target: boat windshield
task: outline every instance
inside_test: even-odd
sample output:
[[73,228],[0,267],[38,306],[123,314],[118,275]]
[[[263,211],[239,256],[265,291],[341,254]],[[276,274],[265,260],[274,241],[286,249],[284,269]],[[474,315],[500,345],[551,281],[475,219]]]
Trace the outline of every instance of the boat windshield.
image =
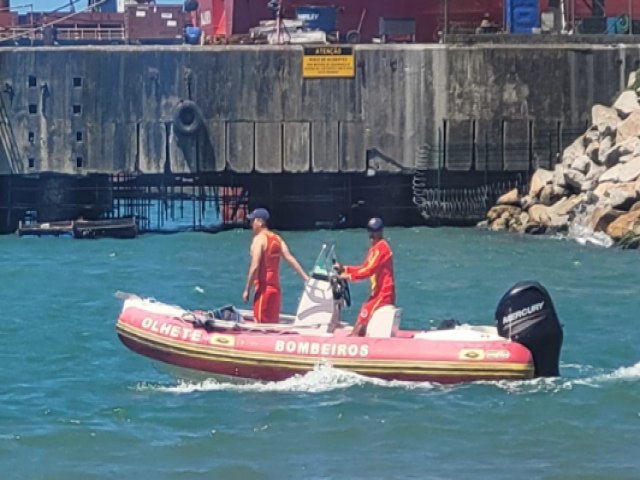
[[315,277],[328,278],[331,272],[333,264],[337,261],[335,251],[335,242],[326,242],[323,243],[319,254],[313,266],[312,275]]

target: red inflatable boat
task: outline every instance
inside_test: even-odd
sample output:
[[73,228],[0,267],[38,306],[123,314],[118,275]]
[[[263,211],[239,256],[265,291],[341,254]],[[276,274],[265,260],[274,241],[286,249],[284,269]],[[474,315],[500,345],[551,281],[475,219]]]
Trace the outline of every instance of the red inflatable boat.
[[116,326],[121,341],[134,352],[168,364],[217,376],[265,380],[280,380],[310,371],[320,362],[363,375],[390,380],[425,381],[452,383],[481,380],[518,379],[557,375],[562,336],[562,331],[549,295],[536,281],[517,284],[505,294],[496,311],[497,326],[476,326],[449,321],[439,329],[424,331],[400,330],[401,310],[390,306],[379,309],[370,321],[366,337],[349,337],[351,328],[340,320],[341,308],[350,300],[348,285],[333,273],[330,266],[334,250],[333,245],[324,245],[309,282],[305,286],[296,315],[282,315],[278,324],[258,324],[252,321],[252,312],[237,310],[231,305],[211,311],[191,310],[124,293],[124,305]]

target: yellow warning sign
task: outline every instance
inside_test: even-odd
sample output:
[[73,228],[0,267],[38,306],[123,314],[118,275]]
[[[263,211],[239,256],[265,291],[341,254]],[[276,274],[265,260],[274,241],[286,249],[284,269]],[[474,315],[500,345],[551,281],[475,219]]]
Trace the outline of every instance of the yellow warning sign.
[[324,46],[320,47],[308,47],[304,48],[303,64],[303,78],[351,78],[355,76],[355,62],[353,48],[351,47]]

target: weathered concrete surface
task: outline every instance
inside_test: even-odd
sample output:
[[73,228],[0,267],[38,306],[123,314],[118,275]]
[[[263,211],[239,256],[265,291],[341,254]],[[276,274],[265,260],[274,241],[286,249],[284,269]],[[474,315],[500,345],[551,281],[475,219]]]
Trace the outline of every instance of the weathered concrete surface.
[[[418,147],[426,142],[437,143],[438,138],[449,140],[443,165],[452,170],[520,170],[549,163],[549,153],[588,121],[593,103],[611,104],[628,74],[640,59],[640,45],[439,45],[361,45],[356,47],[356,73],[353,79],[302,79],[302,47],[244,46],[191,47],[144,46],[0,48],[0,85],[7,114],[0,118],[0,130],[13,132],[19,166],[11,161],[5,134],[0,136],[0,172],[98,172],[191,173],[230,170],[237,172],[364,172],[368,167],[390,172],[415,168]],[[190,97],[201,109],[203,127],[193,136],[181,134],[172,126],[177,103]],[[532,158],[518,150],[522,144],[532,144]]]

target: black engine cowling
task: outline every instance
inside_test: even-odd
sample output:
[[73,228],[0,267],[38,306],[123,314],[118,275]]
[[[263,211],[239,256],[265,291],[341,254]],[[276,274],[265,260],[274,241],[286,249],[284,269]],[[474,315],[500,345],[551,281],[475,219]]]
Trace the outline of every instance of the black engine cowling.
[[532,354],[534,360],[536,377],[559,376],[559,360],[563,339],[563,332],[550,296],[546,289],[539,282],[529,281],[518,283],[508,290],[498,304],[495,315],[497,323],[498,334],[524,345]]

